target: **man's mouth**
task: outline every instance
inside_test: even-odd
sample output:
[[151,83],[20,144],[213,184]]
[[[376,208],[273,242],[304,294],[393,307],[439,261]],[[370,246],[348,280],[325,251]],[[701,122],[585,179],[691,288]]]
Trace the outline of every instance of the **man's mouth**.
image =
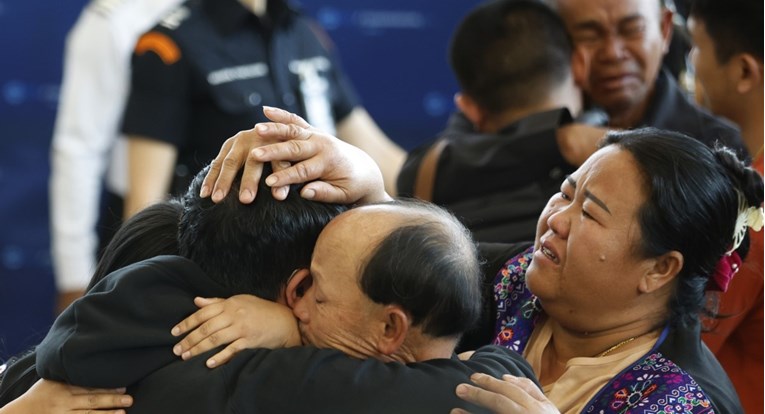
[[628,84],[636,80],[638,78],[634,75],[629,73],[622,74],[613,76],[603,77],[597,80],[594,84],[599,88],[605,90],[618,90],[624,87]]

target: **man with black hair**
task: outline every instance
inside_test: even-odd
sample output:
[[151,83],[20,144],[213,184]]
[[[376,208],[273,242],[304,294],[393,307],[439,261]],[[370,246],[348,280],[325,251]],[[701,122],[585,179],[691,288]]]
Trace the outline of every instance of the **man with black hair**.
[[[765,74],[763,67],[763,2],[758,0],[696,0],[692,5],[689,22],[693,43],[691,56],[700,89],[696,95],[713,112],[734,121],[741,129],[744,142],[753,159],[753,167],[763,175],[763,142],[764,130],[763,78]],[[763,412],[763,257],[763,232],[749,232],[751,244],[747,257],[725,292],[720,295],[719,314],[727,316],[715,321],[710,332],[703,334],[702,338],[722,364],[734,385],[746,412],[756,413]]]
[[296,269],[309,267],[314,246],[321,230],[331,219],[348,208],[342,205],[312,202],[292,195],[285,204],[270,197],[259,198],[251,205],[240,204],[237,199],[227,199],[218,204],[199,197],[202,180],[209,170],[209,165],[196,176],[183,198],[184,209],[179,226],[179,254],[192,261],[211,279],[237,293],[254,295],[272,301],[277,301],[283,296],[287,281]]
[[527,240],[534,236],[537,217],[551,195],[558,191],[561,180],[593,152],[604,132],[594,128],[585,135],[586,126],[572,124],[572,115],[579,115],[582,105],[581,92],[575,83],[574,72],[583,72],[583,63],[576,55],[563,23],[555,12],[538,0],[501,0],[485,2],[469,13],[456,29],[450,47],[450,62],[462,90],[454,97],[459,112],[453,116],[438,139],[410,152],[397,180],[399,195],[415,196],[447,207],[461,219],[479,241],[504,242]]
[[[454,407],[477,408],[461,401],[452,393],[455,386],[477,371],[530,376],[532,371],[519,355],[493,346],[479,350],[467,361],[458,361],[452,352],[462,331],[472,324],[480,310],[480,274],[476,255],[462,253],[440,261],[430,259],[453,250],[453,245],[472,245],[465,229],[446,212],[434,219],[418,205],[398,204],[363,207],[343,215],[327,234],[317,232],[339,208],[302,200],[294,188],[285,202],[275,202],[261,181],[261,194],[252,206],[240,204],[234,193],[219,205],[198,197],[203,171],[185,197],[186,206],[179,234],[182,254],[188,257],[162,256],[115,272],[62,314],[38,350],[38,371],[42,377],[87,386],[126,386],[135,400],[130,412],[444,412]],[[270,350],[262,348],[244,350],[226,364],[210,372],[205,363],[216,349],[183,361],[170,352],[177,339],[169,328],[196,310],[192,300],[197,296],[229,297],[243,292],[269,298],[275,292],[277,301],[299,308],[308,343],[342,350],[305,347]],[[299,344],[295,319],[286,307],[259,299],[263,312],[246,315],[280,331],[266,334],[283,339],[269,345],[286,346]],[[340,247],[369,252],[367,264],[356,269],[353,262],[332,261],[333,268],[314,260],[310,271],[293,266],[279,267],[275,262],[307,266],[315,236],[319,235],[318,248],[343,254],[335,243],[345,240]],[[355,274],[364,267],[363,286],[354,283],[332,290],[325,281]],[[324,313],[339,304],[338,294],[356,293],[359,288],[365,292],[352,297],[362,306],[344,308],[342,313]],[[274,273],[261,284],[241,284],[225,271],[239,272],[238,277],[258,279],[262,273]],[[345,324],[345,329],[315,331],[309,326],[322,320]],[[424,278],[408,266],[421,264],[424,259],[432,263]],[[380,215],[396,218],[391,225],[374,220]],[[250,243],[269,249],[267,254],[242,245]],[[382,257],[392,250],[400,255],[392,258]],[[336,341],[331,332],[343,334]],[[412,364],[382,361],[423,362]],[[263,255],[256,260],[246,255]],[[363,360],[352,357],[378,357]]]

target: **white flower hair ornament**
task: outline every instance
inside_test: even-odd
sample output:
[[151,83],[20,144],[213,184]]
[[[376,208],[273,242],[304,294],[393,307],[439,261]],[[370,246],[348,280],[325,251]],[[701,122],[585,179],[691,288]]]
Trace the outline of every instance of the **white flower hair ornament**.
[[756,232],[761,231],[765,222],[765,210],[761,207],[746,206],[746,201],[742,194],[739,192],[738,196],[739,212],[736,220],[732,247],[727,254],[729,254],[736,250],[742,243],[749,227]]
[[739,255],[736,251],[743,241],[746,235],[748,228],[752,228],[756,232],[761,231],[765,222],[765,212],[762,207],[747,207],[746,200],[739,191],[738,196],[739,212],[736,221],[733,237],[732,248],[721,257],[717,264],[715,271],[711,276],[707,289],[710,290],[726,291],[733,277],[740,269],[742,261]]

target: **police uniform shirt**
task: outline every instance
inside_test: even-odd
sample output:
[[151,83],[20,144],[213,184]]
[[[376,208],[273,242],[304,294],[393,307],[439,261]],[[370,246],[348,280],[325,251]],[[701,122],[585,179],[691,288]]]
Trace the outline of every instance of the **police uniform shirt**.
[[332,53],[331,43],[321,29],[281,0],[268,0],[266,16],[258,18],[236,0],[190,0],[171,12],[154,28],[139,39],[133,55],[132,87],[123,122],[123,133],[167,142],[178,148],[178,164],[187,166],[189,177],[216,156],[224,140],[267,119],[262,114],[262,105],[280,107],[303,116],[314,126],[333,133],[335,124],[349,114],[357,104],[355,94]]

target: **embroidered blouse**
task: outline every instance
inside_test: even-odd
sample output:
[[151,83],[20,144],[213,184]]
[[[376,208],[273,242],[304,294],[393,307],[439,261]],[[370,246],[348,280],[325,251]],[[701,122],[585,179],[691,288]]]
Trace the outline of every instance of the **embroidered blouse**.
[[[667,325],[652,348],[625,369],[614,373],[613,378],[584,405],[583,413],[736,413],[743,412],[735,392],[726,375],[709,350],[701,343],[699,327],[675,328]],[[496,307],[495,344],[504,346],[523,354],[543,312],[538,300],[527,288],[525,282],[525,273],[532,259],[533,247],[508,260],[496,276],[494,282],[494,299]]]

